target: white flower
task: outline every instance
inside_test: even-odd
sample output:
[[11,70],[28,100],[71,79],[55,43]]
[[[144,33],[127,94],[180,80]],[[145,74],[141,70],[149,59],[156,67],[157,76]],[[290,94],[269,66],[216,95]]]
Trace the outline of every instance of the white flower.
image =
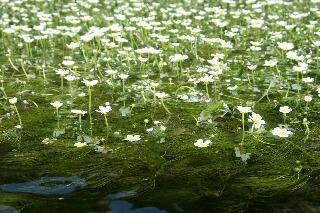
[[59,108],[64,104],[58,101],[54,101],[56,102],[50,103],[50,104],[57,109]]
[[251,112],[251,107],[247,107],[237,106],[237,108],[240,112],[241,113],[246,113]]
[[201,122],[201,121],[205,121],[212,118],[212,117],[209,111],[205,110],[204,110],[200,113],[200,117],[197,118],[197,120]]
[[198,139],[194,144],[194,146],[201,147],[208,147],[212,142],[209,140],[203,141],[203,139]]
[[198,79],[200,81],[205,82],[203,83],[208,84],[209,82],[213,82],[214,80],[212,75],[208,75],[206,74],[205,76]]
[[165,131],[166,129],[166,127],[162,125],[160,125],[160,130]]
[[298,57],[297,53],[298,52],[290,51],[286,53],[286,57],[289,59],[292,59],[293,60],[297,58]]
[[219,58],[215,57],[214,58],[210,60],[206,60],[209,61],[207,62],[211,64],[209,65],[216,66],[220,66]]
[[17,125],[13,127],[16,127],[14,128],[21,129],[21,125]]
[[161,124],[161,122],[156,120],[152,123],[156,124],[154,125]]
[[281,137],[287,137],[291,134],[293,134],[292,132],[287,130],[288,129],[284,129],[277,127],[273,129],[272,132],[273,135]]
[[43,143],[48,144],[54,143],[57,139],[55,138],[49,139],[51,138],[46,138],[42,140]]
[[87,111],[81,110],[71,110],[72,113],[84,115],[88,112]]
[[231,86],[227,87],[228,90],[233,91],[237,89],[238,87],[236,84],[235,86]]
[[182,100],[186,100],[185,101],[189,99],[188,95],[183,95],[179,98]]
[[169,58],[171,62],[178,62],[183,61],[189,58],[188,57],[187,55],[175,54],[174,56],[170,56]]
[[130,75],[124,74],[119,74],[118,77],[122,80],[126,80],[129,76]]
[[115,70],[105,70],[106,73],[110,75],[113,75],[117,73],[119,71]]
[[156,87],[160,85],[160,83],[154,82],[150,82],[150,84],[152,87]]
[[156,95],[156,96],[161,99],[168,97],[169,95],[164,92],[159,92],[154,94]]
[[66,60],[62,61],[62,64],[66,66],[70,66],[74,65],[75,62],[71,60]]
[[146,129],[147,132],[152,132],[153,131],[153,127]]
[[29,37],[24,37],[23,40],[24,38],[24,42],[29,43],[31,43],[35,40]]
[[306,102],[310,102],[312,100],[312,96],[305,96],[304,99]]
[[68,81],[73,81],[77,79],[77,77],[72,75],[67,75],[69,76],[65,76],[65,79]]
[[292,43],[284,42],[277,42],[278,45],[280,49],[285,50],[290,50],[294,48],[294,45]]
[[308,67],[302,66],[293,66],[293,68],[292,69],[297,72],[301,72],[305,73],[307,71]]
[[279,111],[285,114],[286,114],[292,111],[292,109],[287,106],[282,106],[284,107],[280,107]]
[[252,70],[255,70],[257,67],[257,65],[250,65],[249,64],[248,69]]
[[99,110],[96,110],[96,111],[101,113],[102,114],[106,114],[112,110],[111,107],[112,106],[99,106]]
[[17,98],[15,97],[10,99],[9,98],[9,103],[12,104],[18,103],[17,102]]
[[265,122],[259,114],[252,112],[252,113],[251,117],[249,114],[249,118],[248,121],[253,123],[253,128],[260,128],[260,126],[265,124]]
[[83,142],[78,142],[73,145],[76,147],[80,147],[78,148],[82,147],[87,146],[87,143],[85,142],[81,143]]
[[64,76],[68,74],[70,72],[68,70],[58,69],[54,71],[57,72],[55,73],[61,75],[59,76]]
[[123,140],[126,140],[130,142],[136,142],[140,140],[141,140],[141,139],[140,135],[127,135],[125,139]]
[[80,97],[85,97],[86,95],[86,93],[82,92],[77,95]]
[[147,62],[148,60],[148,58],[144,58],[140,57],[137,59],[141,62]]
[[71,42],[70,44],[66,44],[66,45],[69,49],[73,50],[79,47],[81,45],[79,43]]
[[95,80],[89,81],[85,79],[84,78],[82,82],[88,87],[96,85],[98,82],[98,80]]
[[276,60],[268,60],[270,61],[266,60],[264,66],[266,66],[273,67],[277,65],[278,61]]
[[314,82],[314,78],[308,77],[304,78],[301,80],[306,83],[310,83]]
[[209,74],[213,75],[214,77],[218,77],[218,75],[222,74],[222,69],[220,69],[216,70],[215,71],[213,70],[209,71]]

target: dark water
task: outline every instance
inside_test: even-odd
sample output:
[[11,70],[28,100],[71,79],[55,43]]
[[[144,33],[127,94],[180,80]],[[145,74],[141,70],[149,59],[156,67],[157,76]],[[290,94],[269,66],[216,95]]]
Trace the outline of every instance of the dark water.
[[187,204],[182,201],[179,205],[179,198],[177,195],[176,200],[168,201],[165,197],[161,200],[150,202],[145,200],[144,195],[140,196],[136,191],[122,191],[115,193],[99,192],[95,189],[87,188],[86,179],[76,176],[70,177],[44,177],[34,181],[0,185],[0,213],[28,212],[78,212],[82,213],[105,212],[116,213],[114,212],[125,213],[160,213],[171,212],[175,213],[184,212],[274,212],[315,213],[320,212],[320,204],[313,201],[306,201],[300,198],[286,197],[270,198],[252,200],[247,203],[239,202],[235,205],[237,198],[230,198],[230,203],[234,201],[232,207],[226,207],[226,202],[221,200],[212,198],[196,200]]
[[115,193],[109,193],[95,192],[86,187],[85,179],[75,176],[71,177],[45,177],[38,180],[27,182],[11,184],[6,184],[0,185],[0,189],[3,191],[0,196],[5,203],[10,203],[10,194],[20,195],[22,197],[17,201],[15,197],[11,198],[17,206],[11,206],[0,203],[0,212],[72,212],[121,212],[146,213],[184,212],[184,210],[175,203],[165,209],[156,207],[147,203],[143,204],[143,203],[138,204],[139,194],[133,191],[123,191]]

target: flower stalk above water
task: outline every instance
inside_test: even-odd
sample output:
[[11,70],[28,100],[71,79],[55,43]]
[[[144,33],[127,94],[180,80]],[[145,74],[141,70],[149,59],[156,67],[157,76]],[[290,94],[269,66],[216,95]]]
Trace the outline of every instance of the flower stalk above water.
[[280,107],[279,111],[283,113],[284,124],[286,124],[286,114],[292,111],[292,109],[291,108],[287,106],[282,106],[284,107]]
[[163,101],[163,99],[169,96],[169,95],[163,92],[159,93],[154,94],[159,98],[162,105],[165,110],[170,114],[171,114],[171,113],[165,105]]
[[203,77],[199,78],[199,81],[201,81],[205,83],[206,89],[206,95],[208,100],[210,100],[210,97],[208,89],[208,84],[214,81],[213,76],[211,75],[207,75],[207,74]]
[[266,124],[265,122],[259,114],[252,112],[252,113],[251,117],[250,115],[248,121],[253,123],[252,126],[251,131],[252,133],[255,129],[259,129],[262,125]]
[[111,108],[112,107],[108,105],[106,106],[99,106],[99,110],[97,110],[95,111],[102,113],[100,114],[104,115],[105,121],[105,123],[108,130],[109,127],[106,115],[108,115],[106,114],[112,110]]
[[59,119],[60,121],[59,116],[59,108],[64,104],[58,101],[56,101],[52,103],[49,103],[54,107],[56,108],[57,119],[58,123],[58,130],[60,128],[59,123]]
[[69,70],[68,70],[59,69],[55,70],[56,74],[60,75],[61,81],[61,91],[63,94],[63,88],[64,84],[63,86],[64,82],[63,84],[64,76],[67,75],[69,72]]
[[95,80],[89,81],[85,79],[84,78],[82,82],[88,87],[89,101],[89,115],[90,123],[90,127],[91,137],[92,135],[92,118],[91,114],[92,102],[91,87],[97,84],[98,82],[98,80]]
[[71,112],[77,114],[79,119],[79,126],[80,132],[82,129],[82,116],[88,113],[86,112],[88,111],[80,110],[71,110]]
[[20,115],[18,110],[16,106],[17,100],[17,98],[15,97],[10,99],[9,98],[9,103],[12,104],[15,110],[15,111],[17,114],[19,121],[20,128],[22,129],[22,123]]
[[244,140],[245,132],[244,121],[245,123],[244,118],[244,114],[247,113],[251,112],[251,107],[247,107],[237,106],[237,108],[242,115],[242,129],[243,131],[241,145],[242,145]]
[[119,77],[122,81],[123,93],[125,93],[125,80],[130,76],[126,74],[119,74]]

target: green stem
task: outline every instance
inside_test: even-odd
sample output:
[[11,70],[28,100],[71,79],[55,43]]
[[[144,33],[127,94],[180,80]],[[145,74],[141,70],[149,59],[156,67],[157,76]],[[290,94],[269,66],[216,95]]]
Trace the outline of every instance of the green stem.
[[208,90],[208,83],[205,83],[206,89],[207,98],[209,101],[210,98]]
[[59,121],[59,109],[57,107],[56,111],[57,117],[58,126],[58,130],[60,128]]
[[18,69],[13,63],[10,57],[8,59],[12,67],[17,71],[18,71]]
[[300,91],[300,87],[299,82],[300,84],[299,77],[299,73],[297,70],[297,85],[298,95]]
[[17,108],[15,104],[13,104],[18,117],[20,126],[22,130],[22,123],[20,115]]
[[60,75],[61,79],[61,93],[63,93],[63,82],[64,76],[62,75]]
[[145,103],[147,101],[145,96],[144,95],[144,91],[141,91],[141,94],[144,101]]
[[153,87],[153,91],[154,97],[153,96],[154,104],[156,104],[156,97],[155,93],[156,93],[155,87]]
[[125,80],[122,80],[123,92],[124,94],[125,92]]
[[242,113],[242,130],[243,128],[242,137],[241,146],[242,146],[244,139],[245,131],[245,127],[244,123],[245,125],[244,118],[244,113]]
[[92,135],[92,123],[91,108],[91,103],[92,99],[91,94],[91,88],[89,85],[88,89],[89,97],[89,115],[90,123],[90,127],[91,137]]
[[162,105],[166,111],[167,111],[170,115],[171,113],[165,105],[162,99],[160,99]]
[[106,114],[104,114],[105,122],[107,129],[109,128],[108,122],[107,119]]
[[252,75],[253,87],[255,87],[255,75],[254,77],[255,72],[253,68],[251,71],[252,71]]
[[24,73],[27,78],[28,80],[29,78],[23,64],[23,62],[21,59],[20,62],[22,69]]
[[214,86],[215,98],[216,103],[218,100],[217,88],[216,77],[215,76],[213,78],[214,82]]
[[80,113],[79,116],[79,128],[81,132],[82,128],[82,124],[81,121],[82,123],[81,115]]

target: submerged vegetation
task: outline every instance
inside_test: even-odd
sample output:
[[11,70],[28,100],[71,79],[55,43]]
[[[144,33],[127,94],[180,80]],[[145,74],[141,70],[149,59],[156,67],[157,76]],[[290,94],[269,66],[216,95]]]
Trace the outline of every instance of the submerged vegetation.
[[[319,70],[320,22],[319,0],[297,1],[270,0],[266,1],[246,0],[240,1],[224,0],[208,3],[202,0],[160,1],[121,0],[43,1],[17,0],[13,1],[1,0],[0,43],[1,66],[0,115],[0,184],[7,184],[31,181],[46,177],[63,177],[43,185],[60,185],[67,177],[84,178],[87,188],[79,188],[78,198],[87,192],[102,195],[128,191],[133,202],[151,204],[170,212],[188,211],[197,212],[219,211],[223,212],[284,211],[289,208],[311,209],[309,204],[319,199],[320,152],[319,129],[320,89],[317,80]],[[48,200],[41,202],[21,194],[11,194],[0,185],[0,205],[8,205],[27,212],[42,211],[47,204],[56,209]],[[82,208],[83,212],[89,211],[104,212],[108,210],[108,205],[96,207],[91,203]],[[71,199],[72,195],[59,195],[59,199]],[[172,209],[173,204],[180,207]],[[288,202],[286,207],[280,205]]]

